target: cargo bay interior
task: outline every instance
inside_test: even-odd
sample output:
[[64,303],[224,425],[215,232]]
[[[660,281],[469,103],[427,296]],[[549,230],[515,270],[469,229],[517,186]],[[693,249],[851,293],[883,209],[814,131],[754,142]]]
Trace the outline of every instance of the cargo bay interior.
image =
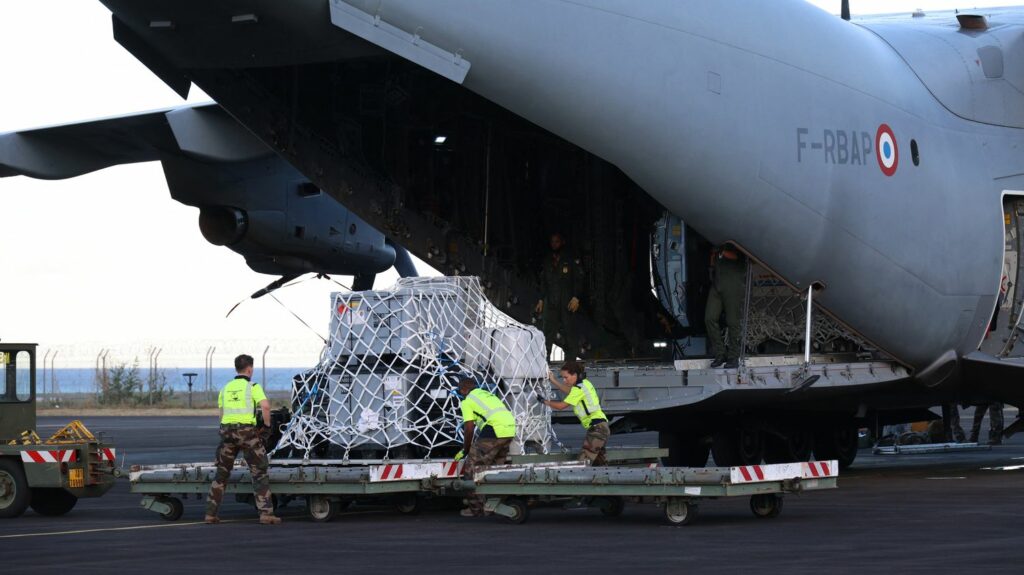
[[[235,71],[197,70],[191,73],[201,87],[252,126],[277,150],[363,218],[445,275],[480,275],[489,299],[520,322],[539,324],[533,307],[539,296],[538,278],[552,232],[564,235],[570,257],[578,258],[584,271],[582,306],[574,319],[583,358],[592,359],[663,359],[703,353],[704,308],[709,278],[710,244],[688,227],[665,219],[664,209],[614,166],[451,82],[406,62],[386,56],[351,61]],[[682,272],[673,280],[654,273],[673,249]],[[762,352],[799,351],[799,342],[763,342]],[[679,234],[651,235],[659,225],[679,228]],[[267,104],[260,112],[248,104],[254,97]],[[683,303],[667,301],[670,289],[675,289]],[[657,291],[654,283],[684,283]]]

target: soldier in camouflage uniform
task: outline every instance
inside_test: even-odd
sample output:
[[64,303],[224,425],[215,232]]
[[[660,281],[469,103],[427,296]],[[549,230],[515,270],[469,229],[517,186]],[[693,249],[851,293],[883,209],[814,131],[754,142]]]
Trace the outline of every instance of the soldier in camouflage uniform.
[[981,427],[986,411],[988,411],[990,416],[990,423],[988,439],[988,445],[1000,445],[1002,442],[1002,436],[1004,425],[1003,411],[1004,407],[1003,403],[997,402],[988,404],[976,405],[970,437],[970,442],[978,442]]
[[[459,385],[460,408],[463,418],[464,448],[456,457],[457,461],[465,452],[469,454],[462,474],[468,478],[494,464],[504,464],[508,456],[510,445],[516,433],[515,419],[502,400],[490,392],[478,388],[475,381],[470,378],[463,378]],[[476,495],[466,498],[467,507],[460,514],[465,517],[472,517],[484,515],[485,497]],[[478,437],[474,437],[478,423],[480,428]]]
[[260,524],[280,524],[282,520],[274,515],[268,472],[269,462],[260,430],[256,425],[255,407],[260,407],[266,430],[271,427],[270,404],[260,385],[252,382],[253,358],[247,355],[239,355],[235,360],[237,377],[226,385],[219,394],[218,404],[222,411],[220,430],[221,439],[216,454],[217,471],[210,488],[205,517],[206,523],[219,523],[218,512],[226,485],[234,465],[236,455],[241,452],[250,470],[256,504],[260,514]]
[[576,358],[581,351],[575,327],[575,314],[580,308],[584,283],[581,263],[565,253],[562,234],[556,233],[550,237],[551,255],[545,260],[541,273],[541,289],[542,297],[535,306],[535,312],[542,315],[542,327],[550,353],[551,345],[557,343],[565,352],[565,358]]

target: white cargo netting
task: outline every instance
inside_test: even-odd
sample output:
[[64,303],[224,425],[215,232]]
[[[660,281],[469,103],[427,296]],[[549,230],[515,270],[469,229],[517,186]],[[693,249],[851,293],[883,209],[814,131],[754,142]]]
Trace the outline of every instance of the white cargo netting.
[[537,395],[546,395],[548,368],[543,334],[535,328],[518,323],[489,303],[476,277],[447,277],[443,278],[404,278],[389,290],[332,293],[331,334],[318,366],[300,377],[295,386],[293,400],[296,411],[275,450],[279,453],[294,449],[311,458],[330,450],[344,458],[376,451],[389,458],[428,457],[440,446],[456,449],[462,440],[459,400],[453,393],[461,377],[473,377],[480,387],[500,396],[516,417],[517,431],[511,453],[522,453],[529,446],[531,450],[546,453],[554,441],[549,408],[537,402]]

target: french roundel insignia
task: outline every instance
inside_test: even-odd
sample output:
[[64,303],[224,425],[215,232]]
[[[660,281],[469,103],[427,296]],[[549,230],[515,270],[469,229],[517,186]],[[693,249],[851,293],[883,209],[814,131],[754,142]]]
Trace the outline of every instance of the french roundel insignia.
[[898,167],[899,159],[899,153],[895,135],[890,127],[886,124],[881,124],[877,131],[875,141],[875,147],[878,163],[881,170],[886,176],[890,176],[894,175]]

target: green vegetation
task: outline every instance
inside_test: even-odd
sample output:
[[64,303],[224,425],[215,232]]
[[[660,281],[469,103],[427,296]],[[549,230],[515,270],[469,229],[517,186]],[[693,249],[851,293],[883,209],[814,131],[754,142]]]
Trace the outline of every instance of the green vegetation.
[[99,405],[106,406],[139,406],[164,404],[173,397],[174,393],[167,382],[166,375],[158,371],[149,375],[145,382],[140,374],[138,358],[136,358],[130,366],[124,362],[108,369],[101,382],[98,398]]

